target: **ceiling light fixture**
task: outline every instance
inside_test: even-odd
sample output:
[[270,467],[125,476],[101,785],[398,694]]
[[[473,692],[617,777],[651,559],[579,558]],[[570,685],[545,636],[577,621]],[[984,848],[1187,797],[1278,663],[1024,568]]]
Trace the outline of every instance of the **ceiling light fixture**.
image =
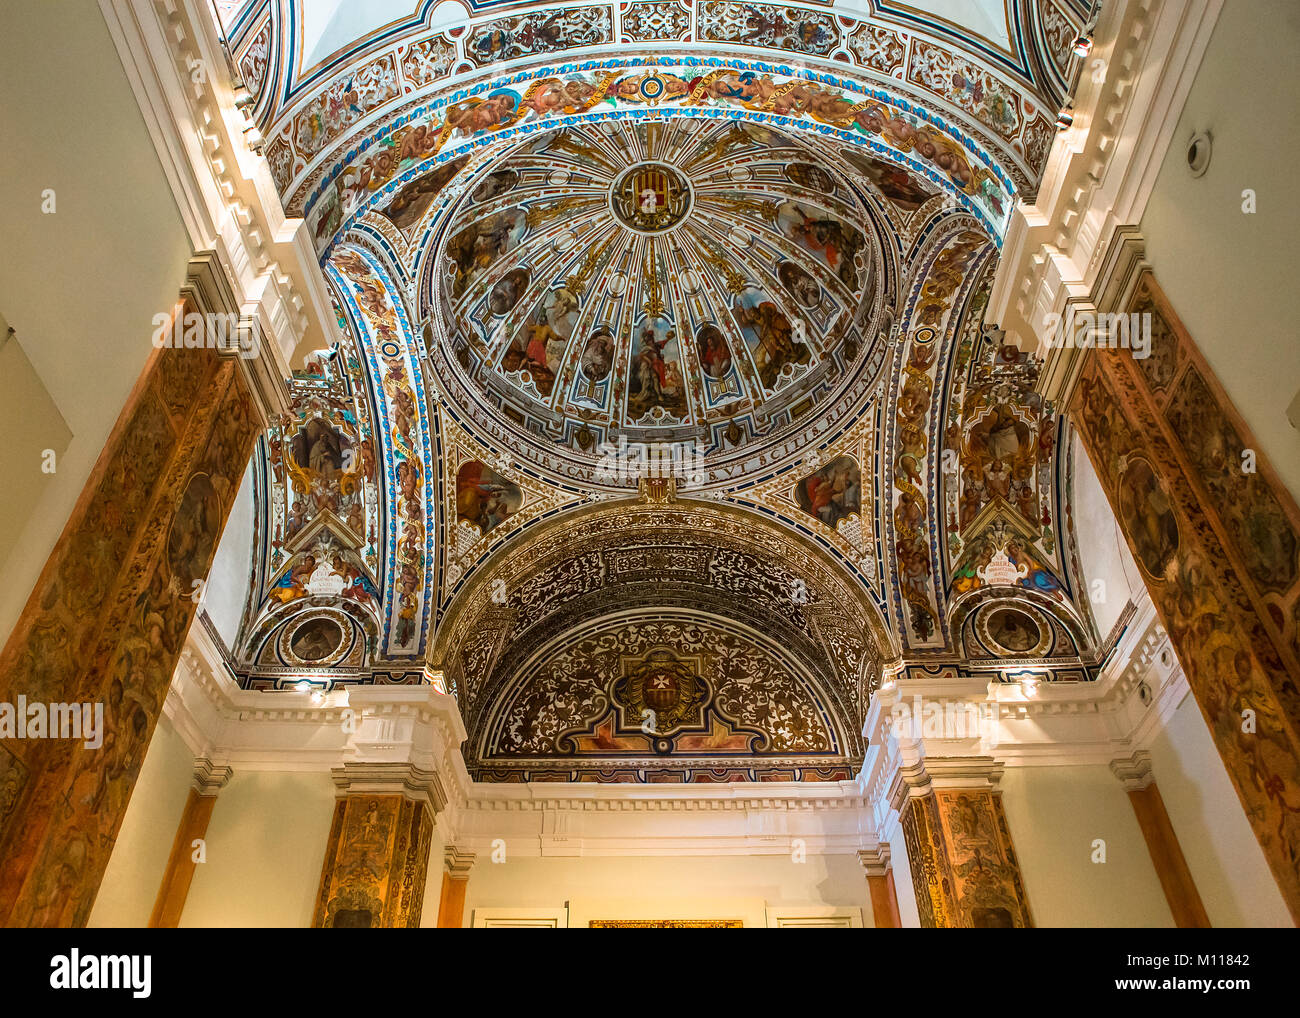
[[1035,677],[1022,678],[1020,682],[1022,693],[1027,697],[1032,697],[1036,695],[1038,688],[1039,680]]
[[1093,47],[1093,38],[1100,12],[1098,4],[1094,3],[1090,5],[1088,18],[1077,34],[1072,44],[1072,51],[1078,58],[1086,58],[1090,53]]
[[1058,114],[1056,122],[1058,130],[1064,131],[1070,128],[1073,123],[1073,106],[1072,101],[1067,101]]
[[246,86],[242,81],[238,80],[233,83],[233,97],[235,106],[247,116],[250,108],[255,105],[256,99],[250,92]]
[[250,124],[243,131],[244,136],[247,143],[252,150],[260,155],[263,151],[265,140],[258,127],[254,124]]

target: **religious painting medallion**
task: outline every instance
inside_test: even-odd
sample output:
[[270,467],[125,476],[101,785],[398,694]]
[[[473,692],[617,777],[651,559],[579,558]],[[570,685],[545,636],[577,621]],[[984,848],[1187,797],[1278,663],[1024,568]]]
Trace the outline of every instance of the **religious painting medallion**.
[[640,233],[653,234],[665,232],[680,224],[689,212],[692,204],[692,193],[686,179],[673,167],[660,163],[640,163],[629,168],[615,181],[611,194],[611,206],[617,218],[626,226]]
[[319,662],[330,656],[338,649],[344,638],[344,634],[338,623],[331,618],[315,617],[304,623],[297,628],[290,639],[291,649],[298,658],[308,662]]
[[1046,649],[1050,635],[1033,615],[1020,608],[998,607],[993,610],[980,613],[977,626],[986,644],[1002,657],[1032,656]]
[[1145,459],[1138,458],[1131,461],[1120,479],[1119,498],[1119,513],[1133,544],[1136,559],[1151,577],[1163,580],[1168,566],[1179,549],[1179,532],[1169,496],[1149,463]]

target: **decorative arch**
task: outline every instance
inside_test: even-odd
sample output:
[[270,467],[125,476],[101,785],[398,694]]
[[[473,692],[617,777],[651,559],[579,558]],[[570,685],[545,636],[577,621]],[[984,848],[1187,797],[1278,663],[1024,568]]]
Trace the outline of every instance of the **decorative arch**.
[[748,4],[711,0],[645,9],[645,5],[597,4],[556,9],[521,3],[467,3],[463,17],[445,14],[450,5],[422,4],[411,16],[366,32],[310,67],[302,67],[298,0],[277,0],[272,19],[278,61],[274,91],[279,104],[267,129],[269,155],[290,210],[308,208],[315,201],[302,190],[314,190],[332,156],[383,125],[410,118],[423,102],[450,94],[457,103],[484,87],[496,87],[530,64],[589,66],[615,49],[648,67],[682,58],[716,59],[719,52],[765,72],[802,74],[806,81],[847,79],[901,109],[952,121],[962,137],[982,148],[997,151],[1016,192],[1032,193],[1052,134],[1057,95],[1042,66],[1032,0],[1009,2],[1006,44],[992,45],[978,32],[901,4],[842,5],[833,12],[819,6]]
[[884,406],[887,418],[883,431],[886,498],[884,524],[887,545],[893,552],[892,592],[896,628],[908,648],[943,650],[951,645],[945,622],[942,555],[941,450],[943,397],[951,378],[956,333],[974,283],[996,251],[991,240],[971,218],[958,214],[935,222],[914,262],[914,272],[899,323],[899,337]]
[[375,394],[377,416],[386,423],[380,443],[386,494],[385,515],[384,653],[396,657],[418,656],[426,644],[432,600],[431,586],[435,528],[432,517],[436,501],[432,472],[435,424],[428,412],[422,371],[405,302],[378,258],[366,248],[354,245],[336,254],[326,271],[342,296],[359,338],[361,350]]
[[[535,672],[549,647],[609,630],[620,619],[658,620],[679,635],[658,640],[681,656],[709,651],[681,644],[684,625],[726,633],[735,654],[741,645],[770,663],[786,661],[806,703],[816,703],[826,741],[817,744],[816,767],[856,767],[861,748],[859,733],[870,693],[879,681],[882,660],[892,653],[892,640],[870,595],[840,565],[812,543],[749,512],[707,501],[663,500],[621,501],[569,511],[494,553],[454,598],[428,656],[430,668],[460,700],[477,766],[491,766],[495,775],[541,766],[526,754],[513,764],[500,757],[499,722],[519,694],[519,683]],[[643,774],[671,764],[675,755],[695,761],[685,767],[711,769],[700,743],[671,744],[616,765]],[[627,729],[627,719],[612,722],[608,716],[621,700],[608,689],[584,708],[593,731],[608,721],[611,738]],[[723,710],[716,723],[759,730],[761,746],[780,746],[754,717]],[[593,772],[613,768],[623,750],[609,757],[594,752]],[[552,730],[546,738],[575,737],[576,722]],[[763,768],[762,753],[747,752],[744,768]],[[702,715],[694,735],[715,731]],[[705,674],[702,685],[716,694],[718,679]],[[648,637],[638,636],[627,647],[640,647]],[[763,723],[778,724],[775,714]]]
[[[820,75],[801,68],[708,56],[684,56],[668,65],[659,59],[625,57],[527,69],[408,105],[351,142],[314,157],[310,173],[296,172],[284,137],[277,134],[268,147],[268,156],[290,213],[306,217],[324,258],[338,235],[370,208],[388,203],[399,189],[437,165],[489,144],[494,149],[517,143],[538,131],[611,118],[649,119],[681,115],[762,121],[861,148],[900,164],[950,193],[994,237],[1000,237],[1017,195],[1030,179],[999,146],[978,144],[958,114],[926,108],[887,85],[868,84],[840,73]],[[1038,143],[1044,157],[1049,134]],[[654,81],[652,98],[642,93]]]

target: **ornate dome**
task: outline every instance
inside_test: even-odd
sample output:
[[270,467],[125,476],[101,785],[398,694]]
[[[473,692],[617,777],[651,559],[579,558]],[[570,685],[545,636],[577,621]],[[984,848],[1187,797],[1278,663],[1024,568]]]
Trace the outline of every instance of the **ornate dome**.
[[541,134],[486,166],[464,191],[446,226],[434,264],[434,321],[444,325],[457,367],[446,366],[470,382],[471,401],[583,460],[605,442],[700,442],[704,452],[723,455],[782,433],[839,391],[868,345],[878,289],[879,245],[872,221],[838,156],[767,125],[732,120],[678,119],[587,123]]

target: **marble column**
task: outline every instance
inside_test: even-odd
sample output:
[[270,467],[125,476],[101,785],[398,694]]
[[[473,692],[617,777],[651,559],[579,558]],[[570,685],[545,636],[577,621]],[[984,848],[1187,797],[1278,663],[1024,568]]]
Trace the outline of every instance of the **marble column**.
[[149,928],[174,928],[178,926],[197,864],[195,857],[199,843],[205,838],[210,818],[220,790],[231,779],[231,767],[214,765],[210,760],[201,759],[196,762],[192,784],[176,834],[149,923]]
[[888,844],[881,843],[869,850],[860,850],[857,854],[866,874],[874,924],[875,928],[901,928],[901,923],[891,863],[891,850]]
[[[95,738],[3,738],[0,748],[0,926],[81,926],[88,918],[220,538],[262,421],[249,390],[245,368],[231,349],[208,348],[154,348],[0,657],[0,703],[74,707],[83,719],[103,718]],[[200,286],[186,286],[179,309],[187,314],[223,311]],[[150,342],[150,323],[143,323],[141,345]],[[217,343],[215,327],[205,336]]]
[[976,928],[1029,927],[1033,925],[1028,902],[997,785],[1002,769],[991,757],[928,758],[899,768],[890,795],[891,805],[899,811],[922,925],[928,928]]
[[1300,509],[1273,471],[1146,266],[1131,260],[1133,267],[1117,274],[1111,293],[1128,292],[1103,309],[1130,314],[1128,332],[1149,330],[1149,342],[1088,349],[1082,360],[1069,411],[1169,636],[1229,775],[1293,918],[1300,922]]
[[1210,922],[1164,805],[1152,772],[1150,753],[1138,750],[1129,758],[1111,761],[1111,769],[1127,791],[1158,877],[1178,928],[1210,928]]

